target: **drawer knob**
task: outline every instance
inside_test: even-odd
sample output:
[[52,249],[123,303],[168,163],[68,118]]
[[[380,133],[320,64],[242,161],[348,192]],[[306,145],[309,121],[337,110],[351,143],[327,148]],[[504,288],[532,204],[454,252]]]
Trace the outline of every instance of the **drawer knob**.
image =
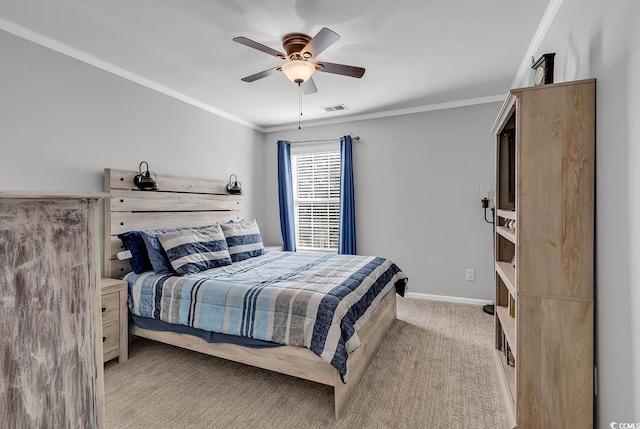
[[104,342],[106,341],[106,337],[103,336],[102,339],[103,343]]
[[103,305],[102,309],[103,314],[105,312],[107,308],[104,306]]

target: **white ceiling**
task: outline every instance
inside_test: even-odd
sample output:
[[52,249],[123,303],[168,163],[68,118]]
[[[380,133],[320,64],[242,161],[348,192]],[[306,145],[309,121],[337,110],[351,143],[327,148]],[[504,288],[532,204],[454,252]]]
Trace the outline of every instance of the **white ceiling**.
[[[395,1],[329,0],[0,0],[0,27],[209,110],[264,131],[286,128],[298,121],[298,87],[279,73],[252,83],[241,82],[240,78],[281,64],[282,60],[231,41],[235,36],[244,36],[280,51],[282,35],[301,31],[312,36],[325,26],[340,34],[341,39],[321,54],[318,60],[364,67],[367,71],[361,80],[325,73],[315,73],[314,78],[319,93],[303,96],[303,123],[331,122],[355,115],[359,117],[402,109],[418,109],[443,103],[470,103],[506,93],[514,80],[550,0],[399,0]],[[342,112],[327,112],[321,107],[342,103],[349,109]]]

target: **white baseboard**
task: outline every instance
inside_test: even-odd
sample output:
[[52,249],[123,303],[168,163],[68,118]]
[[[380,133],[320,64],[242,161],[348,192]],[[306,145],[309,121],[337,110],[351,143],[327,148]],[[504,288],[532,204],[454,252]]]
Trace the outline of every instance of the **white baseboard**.
[[465,304],[482,305],[489,304],[493,302],[490,300],[476,299],[460,297],[456,297],[440,295],[427,294],[411,292],[404,293],[406,298],[422,299],[440,301],[459,303]]

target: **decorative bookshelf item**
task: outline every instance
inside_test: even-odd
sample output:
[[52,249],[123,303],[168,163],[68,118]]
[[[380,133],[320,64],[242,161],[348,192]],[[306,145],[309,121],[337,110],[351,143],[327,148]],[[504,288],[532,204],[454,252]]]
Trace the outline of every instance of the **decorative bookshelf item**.
[[537,86],[549,84],[553,83],[554,61],[555,53],[548,53],[543,55],[534,63],[532,67],[535,71],[535,85]]

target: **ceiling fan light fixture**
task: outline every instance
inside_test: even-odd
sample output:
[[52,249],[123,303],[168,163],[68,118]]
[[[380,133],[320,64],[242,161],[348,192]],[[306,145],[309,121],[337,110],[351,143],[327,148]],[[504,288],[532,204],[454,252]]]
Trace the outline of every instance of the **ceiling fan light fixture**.
[[296,59],[284,63],[281,67],[282,72],[294,83],[301,83],[305,82],[312,76],[316,69],[314,64],[310,62],[303,60]]

